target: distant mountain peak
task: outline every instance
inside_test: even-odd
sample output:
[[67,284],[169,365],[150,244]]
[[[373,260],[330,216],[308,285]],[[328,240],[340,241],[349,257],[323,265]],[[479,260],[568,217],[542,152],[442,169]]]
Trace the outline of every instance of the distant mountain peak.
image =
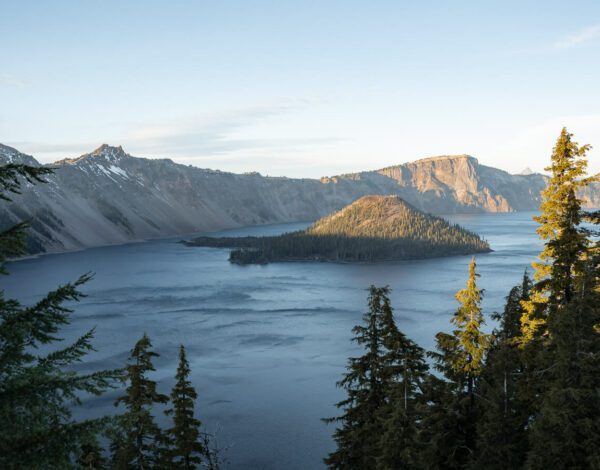
[[20,152],[14,148],[0,143],[0,164],[8,164],[12,163],[17,164],[24,164],[34,166],[39,166],[39,163],[31,156]]
[[517,174],[525,176],[531,175],[535,173],[530,167],[527,167],[524,169],[519,173]]
[[117,160],[127,155],[123,150],[122,146],[111,146],[107,144],[102,144],[102,145],[89,154],[88,155],[96,157],[104,157],[110,160]]
[[55,164],[64,165],[64,164],[73,165],[89,161],[89,159],[96,159],[100,158],[109,162],[115,163],[128,155],[121,146],[111,146],[107,144],[103,144],[91,152],[76,158],[66,158],[55,162]]

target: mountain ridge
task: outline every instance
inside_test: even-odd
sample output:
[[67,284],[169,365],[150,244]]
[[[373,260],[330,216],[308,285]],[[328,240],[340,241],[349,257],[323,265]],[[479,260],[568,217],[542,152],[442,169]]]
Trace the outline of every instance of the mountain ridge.
[[[23,194],[13,196],[13,201],[0,207],[0,224],[4,227],[19,220],[30,220],[32,225],[29,249],[31,253],[64,251],[152,238],[158,238],[251,225],[314,220],[336,210],[365,195],[396,195],[423,212],[438,214],[451,213],[500,212],[537,209],[540,201],[539,192],[545,187],[546,177],[542,175],[516,175],[480,164],[475,157],[465,155],[432,157],[381,169],[314,179],[263,176],[257,173],[238,174],[177,164],[169,159],[150,159],[131,156],[121,148],[104,144],[93,151],[76,158],[65,158],[47,166],[55,168],[55,173],[46,179],[49,183],[23,187]],[[34,165],[41,165],[34,158],[0,143],[0,163],[21,162]],[[600,191],[595,187],[587,192],[591,206],[600,206]]]

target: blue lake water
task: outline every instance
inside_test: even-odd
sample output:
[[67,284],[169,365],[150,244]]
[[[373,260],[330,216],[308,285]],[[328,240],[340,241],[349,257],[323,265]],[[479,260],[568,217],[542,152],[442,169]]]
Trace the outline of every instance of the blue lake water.
[[[173,383],[179,344],[185,344],[192,370],[192,380],[199,394],[197,413],[207,431],[217,432],[219,445],[225,449],[229,469],[309,469],[322,467],[322,459],[333,447],[331,436],[335,425],[324,425],[319,419],[337,414],[333,404],[344,396],[334,383],[342,376],[348,357],[358,352],[351,340],[351,331],[366,309],[366,289],[370,284],[390,286],[397,323],[403,331],[426,348],[433,348],[434,333],[449,329],[449,320],[456,306],[453,294],[465,285],[469,256],[379,264],[282,263],[263,266],[239,266],[228,263],[228,249],[186,247],[172,239],[91,249],[79,252],[44,256],[10,263],[11,275],[1,280],[6,294],[28,304],[35,302],[42,294],[91,270],[96,276],[83,289],[89,295],[75,306],[72,323],[60,332],[67,342],[96,326],[95,345],[98,351],[90,355],[81,370],[122,367],[134,342],[146,331],[160,355],[154,376],[162,393],[168,393]],[[501,309],[509,289],[520,281],[524,270],[541,250],[531,213],[457,215],[447,218],[487,238],[494,252],[477,256],[481,287],[485,289],[483,308],[487,314]],[[77,416],[92,416],[115,412],[112,402],[119,392],[113,391],[99,398],[85,401],[76,411]],[[303,228],[308,224],[287,224],[223,231],[223,235],[266,235]],[[168,423],[159,413],[159,422]]]

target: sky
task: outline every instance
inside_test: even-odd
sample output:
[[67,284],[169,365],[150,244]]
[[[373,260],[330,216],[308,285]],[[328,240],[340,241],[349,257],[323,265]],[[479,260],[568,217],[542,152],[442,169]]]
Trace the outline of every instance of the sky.
[[589,154],[591,171],[600,173],[600,1],[354,1],[350,0],[90,1],[55,1],[0,0],[0,141],[46,162],[88,153],[101,144],[120,145],[133,156],[171,158],[180,163],[235,172],[258,171],[266,175],[316,177],[384,167],[435,155],[470,154],[482,163],[517,173],[527,167],[539,172],[547,165],[554,142],[565,125],[580,144],[589,143],[596,147]]

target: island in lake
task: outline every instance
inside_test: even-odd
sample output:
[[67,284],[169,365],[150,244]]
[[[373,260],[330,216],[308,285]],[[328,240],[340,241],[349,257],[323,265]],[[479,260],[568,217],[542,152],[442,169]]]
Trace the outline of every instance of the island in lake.
[[478,235],[444,219],[419,211],[397,196],[365,196],[336,212],[318,220],[305,230],[287,233],[277,236],[253,237],[201,237],[182,242],[189,246],[232,248],[229,259],[232,263],[245,264],[296,261],[365,262],[400,260],[491,252],[489,244]]

